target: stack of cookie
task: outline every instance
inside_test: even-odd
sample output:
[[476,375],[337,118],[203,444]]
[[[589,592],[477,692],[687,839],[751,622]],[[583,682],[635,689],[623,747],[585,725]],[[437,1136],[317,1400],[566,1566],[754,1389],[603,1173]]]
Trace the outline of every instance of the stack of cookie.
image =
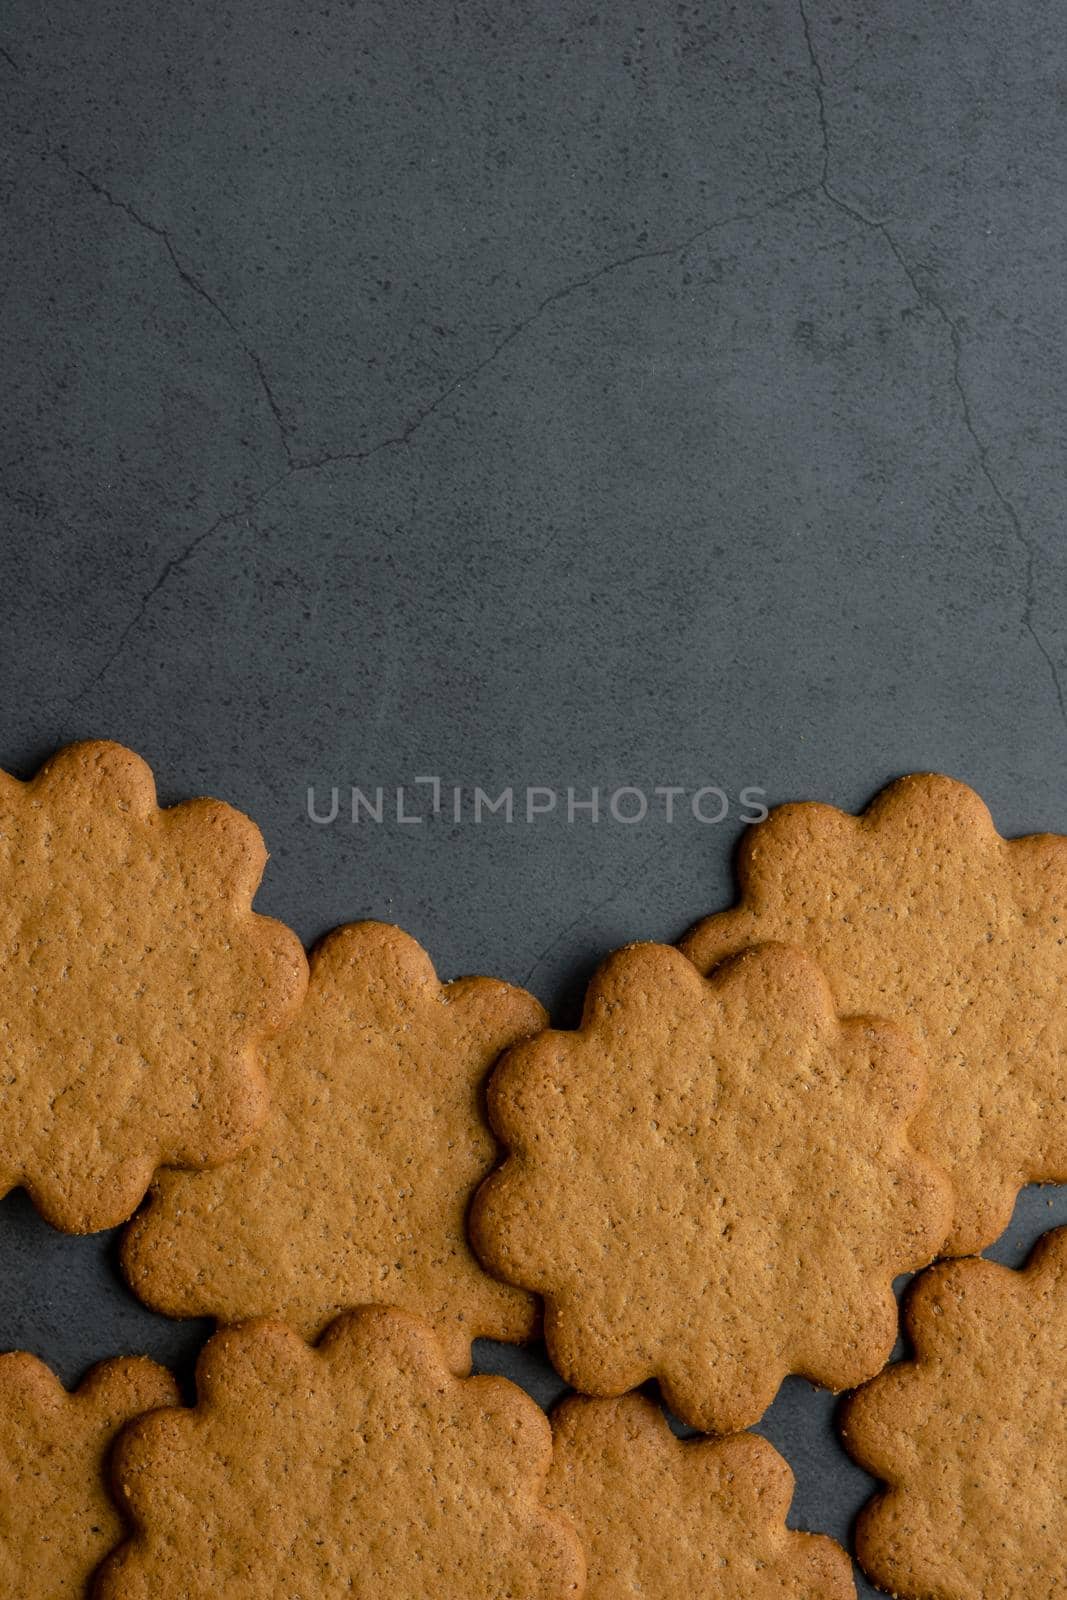
[[[844,1444],[886,1486],[856,1528],[857,1556],[876,1585],[911,1600],[1051,1600],[1067,1592],[1067,1230],[1049,1234],[1021,1273],[973,1257],[1002,1231],[1022,1184],[1067,1178],[1067,838],[1000,839],[976,795],[943,777],[902,779],[858,819],[811,803],[783,808],[747,836],[739,907],[700,924],[678,948],[635,944],[612,955],[592,982],[579,1029],[557,1032],[526,993],[488,977],[440,983],[425,952],[398,928],[366,922],[335,930],[306,961],[294,935],[251,910],[266,854],[254,825],[216,801],[159,809],[145,764],[113,744],[63,750],[30,784],[1,780],[0,1189],[22,1185],[54,1226],[78,1233],[126,1222],[122,1268],[141,1300],[172,1317],[212,1315],[221,1327],[201,1353],[195,1406],[182,1408],[168,1373],[139,1358],[106,1362],[71,1395],[30,1355],[0,1357],[0,1595],[5,1600],[316,1600],[389,1594],[403,1600],[669,1600],[688,1593],[724,1600],[841,1600],[855,1593],[849,1556],[829,1538],[787,1529],[790,1468],[751,1428],[790,1372],[851,1395],[841,1415]],[[550,1420],[512,1383],[470,1374],[472,1340],[528,1341],[542,1329],[553,1364],[576,1392]],[[911,1356],[883,1372],[899,1331],[893,1280],[936,1259],[907,1301]],[[681,1440],[655,1395],[701,1438]]]

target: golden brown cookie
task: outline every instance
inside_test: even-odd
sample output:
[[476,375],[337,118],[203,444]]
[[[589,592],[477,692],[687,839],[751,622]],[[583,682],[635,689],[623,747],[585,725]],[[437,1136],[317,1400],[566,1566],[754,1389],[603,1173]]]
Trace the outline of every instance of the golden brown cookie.
[[0,773],[0,1194],[23,1184],[48,1222],[71,1233],[100,1230],[130,1217],[158,1165],[208,1166],[237,1154],[266,1115],[266,1091],[253,1052],[295,1011],[307,981],[301,945],[286,928],[250,910],[266,857],[260,833],[247,818],[215,800],[198,800],[159,810],[151,772],[139,757],[118,745],[91,741],[62,749],[26,784]]
[[585,1564],[573,1528],[544,1506],[543,1489],[552,1454],[549,1424],[535,1403],[509,1381],[493,1377],[458,1378],[450,1372],[429,1326],[406,1313],[374,1307],[339,1318],[314,1349],[281,1323],[261,1321],[222,1331],[207,1344],[199,1362],[197,1408],[160,1413],[127,1431],[114,1458],[114,1482],[137,1533],[104,1569],[95,1600],[363,1600],[562,1600],[582,1594]]
[[116,1435],[129,1420],[155,1408],[175,1404],[179,1393],[169,1373],[144,1358],[113,1360],[94,1368],[74,1393],[68,1393],[48,1367],[29,1354],[0,1354],[0,1593],[4,1600],[87,1600],[92,1574],[123,1537],[123,1523],[108,1491],[107,1459]]
[[1067,1593],[1067,1228],[1044,1236],[1021,1273],[977,1258],[938,1265],[915,1282],[906,1305],[906,1324],[916,1359],[896,1365],[849,1399],[842,1418],[842,1437],[855,1460],[890,1487],[861,1514],[856,1535],[857,1556],[875,1584],[903,1600],[1062,1600]]
[[1041,834],[1009,842],[998,835],[983,801],[962,783],[930,774],[903,778],[882,792],[862,817],[810,802],[782,807],[745,835],[739,861],[740,905],[697,925],[680,946],[702,971],[751,944],[768,939],[800,944],[822,964],[842,1013],[873,1012],[907,1024],[926,1052],[931,1095],[916,1124],[915,1143],[946,1169],[958,1195],[947,1254],[977,1252],[1000,1234],[1010,1219],[1018,1188],[1031,1181],[1067,1181],[1067,1009],[1061,1001],[1067,979],[1067,838]]
[[673,1435],[658,1407],[639,1394],[612,1400],[571,1399],[562,1404],[553,1417],[554,1452],[547,1493],[549,1504],[572,1519],[585,1550],[588,1572],[586,1600],[674,1600],[687,1596],[720,1600],[855,1600],[850,1557],[832,1539],[788,1530],[784,1522],[793,1491],[793,1474],[769,1442],[755,1435],[681,1441]]
[[442,986],[421,946],[396,927],[369,921],[335,930],[314,952],[308,997],[296,1023],[262,1054],[273,1099],[269,1120],[251,1148],[227,1167],[203,1173],[160,1172],[153,1186],[149,1208],[133,1221],[124,1241],[123,1262],[131,1286],[147,1303],[171,1316],[213,1315],[225,1324],[257,1316],[278,1316],[312,1339],[342,1310],[386,1302],[419,1314],[432,1323],[456,1372],[469,1371],[471,1339],[482,1335],[516,1342],[531,1335],[535,1313],[531,1297],[493,1280],[481,1269],[466,1240],[465,1219],[471,1196],[498,1154],[482,1105],[485,1075],[505,1047],[543,1027],[545,1015],[533,997],[500,981],[473,977]]
[[893,1276],[928,1261],[945,1231],[951,1200],[943,1176],[907,1144],[906,1122],[921,1098],[922,1065],[902,1030],[868,1019],[838,1020],[828,987],[814,963],[800,951],[772,945],[749,952],[706,980],[672,947],[636,944],[610,956],[590,986],[580,1030],[547,1032],[507,1053],[489,1084],[489,1115],[511,1158],[482,1186],[471,1214],[472,1240],[492,1272],[545,1296],[545,1331],[551,1357],[563,1377],[584,1393],[616,1396],[655,1376],[673,1412],[704,1432],[731,1433],[759,1419],[787,1372],[798,1372],[835,1389],[850,1387],[879,1370],[893,1346],[897,1320]]

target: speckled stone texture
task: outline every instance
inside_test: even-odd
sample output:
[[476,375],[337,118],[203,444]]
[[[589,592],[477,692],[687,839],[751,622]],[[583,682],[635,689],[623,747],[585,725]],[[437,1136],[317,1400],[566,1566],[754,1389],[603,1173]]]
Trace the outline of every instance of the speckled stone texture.
[[[1061,13],[1050,3],[696,4],[431,4],[189,0],[151,13],[135,0],[8,0],[0,30],[3,252],[0,648],[4,695],[0,765],[24,776],[70,738],[107,735],[140,750],[164,779],[166,802],[215,792],[257,820],[273,855],[257,905],[312,938],[359,916],[398,921],[432,952],[441,977],[485,971],[533,989],[565,1026],[599,959],[632,937],[669,940],[734,894],[730,865],[745,785],[765,788],[767,803],[816,797],[855,812],[898,773],[942,769],[983,794],[1003,835],[1065,829],[1067,641],[1063,374],[1067,353]],[[18,1194],[2,1207],[3,1344],[35,1348],[72,1382],[94,1358],[141,1348],[187,1369],[206,1325],[161,1322],[120,1289],[112,1238],[73,1240],[48,1231]],[[396,785],[430,774],[495,793],[506,785],[723,787],[732,804],[718,826],[655,806],[641,825],[566,819],[565,801],[535,824],[439,816],[414,825],[309,822],[307,787]],[[797,1471],[797,1521],[841,1537],[872,1486],[834,1442],[829,1399],[790,1379],[762,1426]],[[1015,1264],[1037,1232],[1067,1219],[1063,1192],[1027,1191],[1000,1254]],[[520,1376],[546,1402],[560,1391],[543,1362],[483,1344],[479,1360]]]

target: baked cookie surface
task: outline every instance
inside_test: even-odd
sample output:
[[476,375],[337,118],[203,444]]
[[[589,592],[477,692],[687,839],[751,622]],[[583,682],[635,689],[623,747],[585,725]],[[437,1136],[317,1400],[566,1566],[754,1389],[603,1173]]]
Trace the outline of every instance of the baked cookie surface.
[[160,1164],[203,1166],[231,1157],[246,1143],[266,1113],[265,1087],[255,1059],[255,1048],[293,1014],[306,984],[306,962],[294,934],[250,909],[267,858],[259,831],[248,819],[218,801],[194,800],[161,811],[150,770],[139,757],[115,744],[92,742],[65,747],[28,784],[0,775],[0,1194],[22,1184],[48,1222],[71,1233],[97,1231],[128,1219]]
[[931,1094],[915,1125],[915,1143],[945,1168],[956,1190],[956,1208],[946,1254],[976,1253],[998,1237],[1010,1220],[1017,1191],[1028,1182],[1067,1181],[1067,1011],[1061,1002],[1067,979],[1067,838],[1048,834],[1005,841],[978,796],[963,784],[937,775],[917,775],[890,784],[860,817],[812,802],[784,806],[745,834],[739,858],[740,905],[700,923],[680,945],[702,972],[752,943],[776,939],[800,945],[817,959],[830,981],[840,1012],[880,1014],[908,1026],[926,1054]]
[[69,1394],[48,1367],[29,1354],[0,1354],[0,1592],[6,1600],[87,1600],[92,1575],[124,1536],[124,1525],[108,1490],[107,1458],[117,1435],[125,1423],[149,1410],[178,1403],[178,1390],[170,1374],[145,1358],[111,1360],[93,1369],[75,1392]]
[[471,977],[443,986],[416,940],[391,925],[369,922],[337,929],[314,951],[308,997],[297,1021],[262,1053],[272,1101],[268,1122],[249,1149],[226,1167],[207,1172],[161,1171],[153,1184],[150,1204],[127,1229],[122,1255],[128,1280],[142,1299],[170,1316],[214,1315],[223,1324],[258,1316],[279,1317],[314,1339],[341,1310],[387,1302],[416,1313],[432,1323],[455,1371],[469,1371],[471,1341],[480,1335],[518,1342],[531,1334],[536,1310],[530,1296],[485,1274],[466,1241],[465,1220],[471,1196],[498,1156],[483,1106],[484,1078],[503,1048],[543,1027],[543,1008],[525,992],[495,980]]
[[905,1127],[922,1094],[922,1065],[903,1031],[865,1018],[839,1020],[820,970],[801,951],[778,945],[750,951],[707,979],[671,947],[636,944],[610,956],[590,986],[579,1030],[550,1030],[507,1053],[489,1083],[489,1115],[510,1156],[481,1188],[471,1213],[471,1238],[491,1271],[544,1296],[548,1350],[562,1377],[587,1395],[618,1395],[656,1377],[672,1412],[706,1433],[736,1432],[759,1419],[789,1371],[839,1390],[873,1375],[889,1356],[897,1330],[892,1278],[931,1259],[946,1228],[951,1202],[944,1176],[910,1148]]
[[856,1534],[857,1557],[875,1584],[903,1600],[1061,1600],[1067,1593],[1067,1228],[1043,1236],[1021,1273],[979,1258],[940,1264],[918,1278],[906,1301],[906,1323],[915,1358],[892,1367],[848,1400],[840,1423],[843,1441],[858,1463],[889,1486],[860,1516]]
[[458,1378],[449,1371],[430,1328],[405,1313],[374,1308],[343,1316],[313,1349],[282,1324],[261,1321],[222,1331],[207,1344],[199,1362],[197,1407],[160,1413],[127,1431],[112,1463],[116,1488],[137,1532],[104,1568],[94,1600],[379,1600],[572,1600],[584,1590],[584,1562],[574,1530],[542,1501],[551,1455],[550,1425],[535,1403],[508,1381],[493,1377]]
[[554,1450],[547,1494],[549,1503],[572,1519],[585,1551],[588,1573],[586,1600],[676,1600],[680,1596],[721,1600],[855,1600],[850,1557],[832,1539],[789,1530],[784,1523],[793,1491],[793,1476],[785,1461],[766,1440],[752,1434],[683,1441],[674,1436],[658,1407],[640,1394],[613,1400],[570,1399],[553,1416]]

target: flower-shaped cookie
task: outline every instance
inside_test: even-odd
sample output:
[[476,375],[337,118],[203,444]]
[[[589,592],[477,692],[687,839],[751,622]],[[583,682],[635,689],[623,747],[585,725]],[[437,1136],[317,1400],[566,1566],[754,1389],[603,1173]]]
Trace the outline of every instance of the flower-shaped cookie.
[[877,1372],[892,1348],[896,1327],[893,1276],[929,1261],[945,1231],[951,1201],[944,1178],[907,1143],[906,1123],[921,1095],[922,1067],[904,1032],[868,1019],[838,1020],[827,984],[810,958],[784,946],[761,947],[728,964],[709,980],[669,946],[637,945],[616,952],[594,978],[578,1032],[550,1031],[508,1053],[489,1084],[490,1119],[511,1156],[480,1190],[472,1214],[472,1239],[491,1271],[544,1295],[546,1340],[558,1371],[583,1393],[616,1396],[655,1376],[673,1412],[705,1432],[730,1433],[759,1419],[786,1373],[799,1372],[834,1389],[850,1387]]
[[709,918],[690,933],[681,947],[704,973],[729,954],[766,939],[797,943],[816,958],[827,975],[841,1013],[872,1012],[907,1024],[926,1053],[931,1094],[914,1130],[915,1142],[947,1171],[956,1191],[955,1215],[945,1253],[977,1252],[999,1235],[1010,1219],[1017,1191],[1026,1182],[1067,1180],[1067,838],[1044,834],[1008,841],[999,836],[983,803],[967,786],[944,777],[920,774],[891,784],[859,818],[812,802],[786,806],[746,834],[739,861],[739,908]]
[[545,1014],[533,997],[500,981],[473,977],[442,986],[421,946],[396,927],[368,921],[334,931],[313,954],[309,993],[298,1020],[262,1054],[273,1102],[268,1122],[252,1146],[228,1166],[204,1173],[160,1172],[148,1207],[130,1226],[124,1244],[124,1266],[131,1285],[150,1305],[172,1316],[212,1314],[222,1322],[277,1315],[312,1339],[341,1311],[363,1304],[389,1303],[419,1314],[432,1323],[456,1372],[469,1371],[471,1339],[480,1336],[519,1341],[532,1333],[535,1306],[529,1296],[493,1280],[481,1269],[466,1240],[465,1220],[471,1197],[496,1160],[497,1150],[482,1106],[484,1079],[502,1049],[542,1028]]
[[1067,1593],[1067,1228],[1044,1236],[1021,1273],[981,1259],[940,1264],[915,1281],[906,1305],[906,1323],[916,1359],[896,1365],[850,1399],[842,1416],[842,1437],[855,1460],[890,1487],[861,1514],[856,1533],[857,1556],[875,1584],[904,1600],[1062,1600]]
[[152,1409],[177,1403],[177,1388],[169,1373],[148,1360],[135,1358],[111,1361],[94,1368],[75,1393],[68,1393],[49,1369],[31,1355],[21,1353],[0,1355],[0,1592],[6,1600],[79,1600],[88,1593],[90,1578],[123,1537],[123,1523],[108,1493],[107,1459],[116,1435],[128,1421]]
[[348,1315],[334,1323],[315,1350],[279,1322],[258,1321],[216,1334],[203,1351],[197,1373],[199,1400],[194,1410],[159,1413],[127,1431],[114,1458],[114,1482],[137,1532],[103,1569],[95,1600],[353,1600],[395,1596],[447,1600],[573,1600],[582,1593],[585,1562],[569,1524],[543,1505],[543,1488],[551,1457],[550,1425],[532,1400],[503,1378],[453,1376],[429,1327],[405,1313],[375,1308]]
[[266,1092],[253,1052],[296,1009],[306,982],[306,963],[297,939],[278,923],[252,913],[251,904],[266,858],[260,833],[248,819],[219,802],[201,799],[160,811],[150,770],[135,754],[111,743],[85,743],[64,748],[28,784],[0,775],[0,1194],[23,1184],[47,1221],[70,1232],[96,1231],[123,1221],[135,1210],[159,1164],[210,1165],[235,1155],[266,1114]]
[[548,1502],[572,1519],[585,1550],[588,1572],[586,1600],[617,1600],[634,1595],[646,1600],[676,1600],[680,1595],[719,1600],[855,1600],[851,1559],[832,1539],[789,1530],[784,1522],[792,1494],[793,1476],[785,1461],[766,1440],[750,1433],[721,1440],[679,1440],[673,1435],[658,1407],[639,1394],[613,1400],[568,1399],[553,1417],[554,1451],[547,1492]]

